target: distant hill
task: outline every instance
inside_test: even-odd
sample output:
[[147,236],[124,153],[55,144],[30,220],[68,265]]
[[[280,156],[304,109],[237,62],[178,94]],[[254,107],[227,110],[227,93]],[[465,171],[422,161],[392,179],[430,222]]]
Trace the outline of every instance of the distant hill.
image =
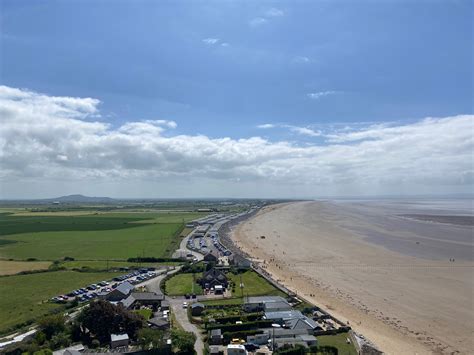
[[112,203],[117,201],[113,199],[108,197],[91,197],[78,194],[74,194],[72,195],[62,196],[57,198],[49,199],[46,200],[51,201],[55,201],[65,203],[70,203],[74,202],[83,203]]

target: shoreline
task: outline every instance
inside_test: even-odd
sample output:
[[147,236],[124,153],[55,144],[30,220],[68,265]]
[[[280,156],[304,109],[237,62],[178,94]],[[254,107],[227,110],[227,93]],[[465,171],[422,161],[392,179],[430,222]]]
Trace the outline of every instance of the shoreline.
[[[293,249],[301,248],[301,245],[294,245],[294,239],[280,234],[278,223],[282,223],[278,218],[272,220],[274,213],[281,217],[282,210],[295,205],[308,204],[308,202],[295,202],[269,206],[259,211],[256,215],[240,224],[232,232],[232,240],[237,247],[247,254],[277,281],[290,290],[325,310],[338,319],[349,324],[356,332],[364,335],[381,350],[389,354],[414,354],[449,353],[458,351],[451,344],[447,344],[427,329],[415,330],[413,319],[405,319],[390,307],[382,307],[384,304],[373,304],[364,301],[364,293],[371,293],[369,283],[351,291],[351,281],[328,283],[321,275],[331,274],[334,278],[356,278],[365,273],[375,272],[390,275],[391,273],[404,274],[413,267],[414,273],[431,273],[439,268],[444,272],[444,268],[452,269],[452,265],[434,261],[428,264],[415,258],[394,253],[361,240],[342,241],[349,247],[356,247],[361,250],[366,249],[373,254],[384,254],[390,262],[386,264],[382,263],[376,266],[368,260],[365,265],[356,259],[350,263],[341,263],[342,256],[336,255],[335,259],[327,259],[324,255],[331,247],[331,242],[320,244],[322,251],[318,256],[322,256],[319,262],[315,264],[314,259],[291,255]],[[459,263],[455,267],[468,268],[472,265]],[[272,239],[262,232],[273,233]],[[261,239],[259,234],[266,235],[266,239]],[[257,228],[256,223],[264,225]],[[387,292],[387,299],[391,293]],[[274,224],[268,222],[273,220]]]

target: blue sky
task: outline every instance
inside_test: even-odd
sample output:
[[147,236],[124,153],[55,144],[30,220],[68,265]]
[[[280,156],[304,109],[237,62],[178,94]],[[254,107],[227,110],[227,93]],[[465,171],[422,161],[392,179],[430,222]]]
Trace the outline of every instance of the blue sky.
[[16,88],[53,97],[93,98],[100,101],[92,118],[116,129],[130,122],[153,120],[173,121],[177,124],[159,132],[164,137],[200,134],[210,139],[229,138],[236,141],[258,136],[271,143],[287,142],[295,146],[317,145],[324,148],[333,144],[328,137],[342,129],[353,130],[368,129],[374,125],[413,125],[428,117],[443,118],[472,113],[473,92],[472,41],[473,6],[471,1],[161,1],[1,1],[0,84],[8,88]]

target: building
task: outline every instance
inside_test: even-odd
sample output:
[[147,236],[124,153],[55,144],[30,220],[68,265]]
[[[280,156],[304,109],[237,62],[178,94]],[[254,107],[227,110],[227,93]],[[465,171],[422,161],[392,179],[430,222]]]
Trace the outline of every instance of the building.
[[271,334],[265,333],[261,334],[259,334],[251,335],[247,336],[247,342],[259,345],[264,345],[268,344]]
[[231,264],[235,267],[241,269],[250,269],[252,265],[250,261],[250,260],[247,259],[239,254],[233,254],[231,258]]
[[211,252],[210,252],[206,254],[203,259],[205,262],[216,263],[218,262],[218,258]]
[[223,341],[223,336],[221,330],[222,329],[214,329],[210,331],[209,344],[212,345],[222,345]]
[[156,310],[161,304],[164,299],[164,295],[151,292],[132,292],[126,299],[121,302],[124,307],[128,309],[137,309],[143,306],[148,306],[152,307]]
[[122,300],[128,297],[131,292],[133,291],[134,287],[132,284],[127,281],[125,281],[119,285],[105,296],[106,300],[113,302],[117,302]]
[[315,330],[320,327],[315,321],[305,316],[302,318],[287,320],[284,324],[291,329],[298,329],[311,330],[309,331]]
[[155,317],[150,319],[147,322],[150,328],[155,329],[162,330],[169,329],[170,327],[170,325],[169,320],[163,317]]
[[247,298],[244,304],[244,310],[247,312],[257,312],[262,311],[269,312],[286,311],[291,309],[291,307],[287,301],[283,297],[279,296],[259,296],[257,297],[247,297]]
[[200,281],[201,282],[201,286],[205,289],[212,289],[217,285],[222,286],[225,290],[228,286],[228,280],[224,272],[221,271],[215,268],[213,268],[203,273],[203,275]]
[[194,316],[200,316],[204,310],[205,307],[204,304],[200,303],[196,302],[198,303],[192,303],[191,306],[191,315]]
[[129,342],[129,338],[128,334],[124,333],[125,334],[111,334],[111,345],[110,345],[112,349],[119,347],[128,346]]
[[161,311],[169,310],[170,309],[170,305],[169,301],[165,300],[161,301]]

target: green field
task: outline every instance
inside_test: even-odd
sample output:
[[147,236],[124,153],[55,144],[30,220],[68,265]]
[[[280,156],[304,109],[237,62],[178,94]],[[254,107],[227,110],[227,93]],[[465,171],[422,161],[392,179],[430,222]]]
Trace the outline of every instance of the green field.
[[0,278],[0,333],[4,332],[14,325],[20,324],[30,320],[36,319],[62,306],[48,302],[50,298],[99,281],[110,279],[120,274],[112,273],[84,273],[68,271],[62,271],[60,272],[54,272],[9,276]]
[[88,260],[90,261],[82,260],[77,260],[73,261],[67,261],[60,264],[68,269],[78,269],[87,268],[99,270],[106,270],[122,268],[129,267],[127,268],[148,267],[154,267],[156,268],[164,266],[175,266],[181,264],[178,262],[171,262],[149,263],[134,263],[125,261],[105,260]]
[[338,348],[338,354],[343,355],[357,355],[357,353],[353,345],[354,344],[347,344],[346,340],[349,336],[347,332],[334,335],[323,335],[317,336],[319,346],[332,346]]
[[243,273],[235,275],[231,273],[226,274],[235,285],[235,291],[233,295],[235,297],[241,297],[241,291],[239,286],[241,281],[244,284],[243,293],[244,296],[254,296],[271,295],[275,295],[286,296],[284,293],[277,289],[254,271],[247,271]]
[[56,260],[66,257],[71,257],[81,260],[124,260],[130,257],[144,256],[161,257],[170,257],[174,250],[178,247],[180,240],[178,235],[187,221],[204,216],[202,213],[168,212],[114,212],[106,213],[102,212],[83,215],[66,215],[52,216],[36,215],[32,213],[15,215],[4,213],[0,214],[0,258],[22,260],[33,258],[40,260]]
[[[166,293],[171,296],[190,294],[194,293],[197,295],[202,295],[203,292],[201,286],[195,283],[193,284],[193,275],[189,273],[184,273],[182,274],[178,274],[167,280],[165,285],[166,289]],[[196,273],[196,279],[200,276]]]

